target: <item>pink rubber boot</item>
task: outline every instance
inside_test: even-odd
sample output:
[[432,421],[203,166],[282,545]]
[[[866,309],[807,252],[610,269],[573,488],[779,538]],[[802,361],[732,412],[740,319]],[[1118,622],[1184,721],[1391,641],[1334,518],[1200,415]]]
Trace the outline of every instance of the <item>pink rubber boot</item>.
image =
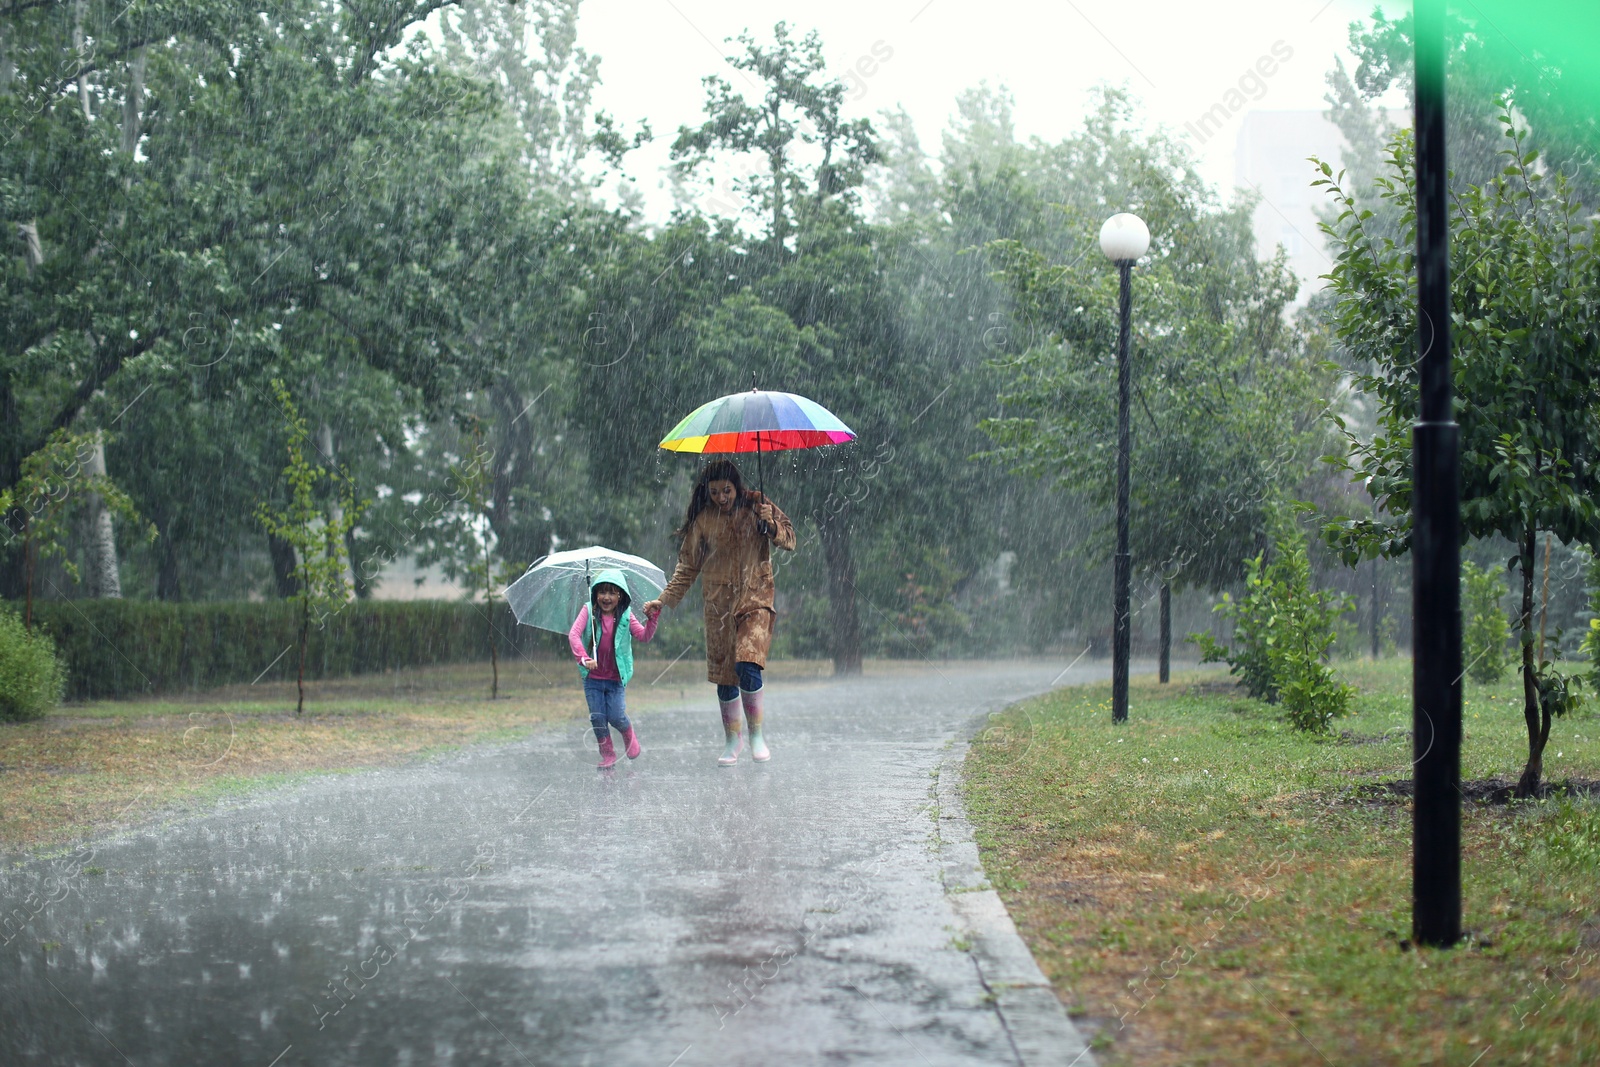
[[637,758],[642,750],[634,729],[631,723],[623,732],[626,756],[631,760]]
[[741,689],[741,696],[744,710],[749,729],[752,758],[757,762],[764,762],[770,759],[770,752],[764,740],[762,728],[763,714],[763,689],[748,691]]
[[601,758],[598,768],[603,769],[611,768],[618,761],[612,738],[608,732],[606,737],[599,740],[598,745]]
[[717,761],[719,766],[729,766],[734,765],[743,746],[743,742],[740,730],[740,715],[741,703],[739,698],[727,701],[718,701],[725,733],[725,749]]

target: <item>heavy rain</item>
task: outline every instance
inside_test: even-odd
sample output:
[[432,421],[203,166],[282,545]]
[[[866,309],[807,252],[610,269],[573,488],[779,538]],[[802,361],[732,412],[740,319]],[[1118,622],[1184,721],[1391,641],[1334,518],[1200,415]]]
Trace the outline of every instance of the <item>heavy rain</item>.
[[1600,12],[1564,0],[1016,3],[661,0],[0,0],[0,1064],[617,1064],[1592,1064],[1600,1060],[1600,169]]

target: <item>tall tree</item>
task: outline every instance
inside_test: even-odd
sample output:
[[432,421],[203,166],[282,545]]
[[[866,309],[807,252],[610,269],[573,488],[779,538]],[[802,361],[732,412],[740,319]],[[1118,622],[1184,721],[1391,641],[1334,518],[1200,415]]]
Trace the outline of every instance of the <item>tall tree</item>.
[[[1240,579],[1244,547],[1263,548],[1271,505],[1306,474],[1322,379],[1316,347],[1284,315],[1296,286],[1280,255],[1267,262],[1256,260],[1247,202],[1223,210],[1195,175],[1182,150],[1161,135],[1141,136],[1132,126],[1126,100],[1108,93],[1081,133],[1058,145],[1010,152],[1011,166],[969,172],[974,197],[985,187],[1016,187],[999,202],[1014,205],[999,223],[1024,236],[993,241],[988,249],[1024,323],[1032,323],[1033,348],[1009,362],[1004,413],[981,424],[995,445],[991,455],[1011,468],[1083,493],[1097,508],[1099,531],[1083,543],[1098,560],[1109,554],[1110,538],[1104,534],[1114,496],[1116,275],[1095,244],[1100,223],[1114,210],[1130,210],[1144,218],[1152,234],[1149,260],[1136,271],[1131,361],[1134,390],[1131,547],[1136,567],[1165,586],[1219,590]],[[1069,197],[1059,209],[1044,207],[1058,193]]]
[[[754,264],[758,292],[788,315],[792,328],[814,338],[829,337],[812,351],[830,353],[831,359],[808,359],[809,373],[789,377],[798,387],[839,393],[865,384],[868,358],[893,359],[893,350],[881,345],[858,346],[860,329],[884,323],[881,312],[845,298],[836,268],[872,261],[872,243],[857,212],[866,168],[882,159],[870,122],[843,120],[841,113],[846,84],[827,77],[820,39],[814,31],[796,42],[783,22],[777,23],[771,46],[742,34],[743,53],[728,58],[734,68],[759,79],[761,96],[754,104],[718,75],[707,77],[706,123],[681,129],[671,151],[685,173],[693,173],[719,155],[754,155],[764,164],[757,173],[734,182],[735,191],[753,203],[765,227],[764,255]],[[844,506],[819,523],[829,574],[836,673],[853,675],[861,670],[860,633],[855,566],[851,554],[852,510]],[[871,301],[882,286],[849,289]]]
[[[444,0],[364,0],[339,7],[297,0],[260,14],[224,0],[180,5],[20,5],[7,16],[0,98],[10,146],[0,157],[0,211],[26,233],[0,277],[0,487],[15,483],[22,461],[61,426],[114,429],[107,464],[164,532],[151,562],[135,561],[133,585],[165,596],[245,594],[270,556],[282,593],[292,592],[293,552],[279,539],[245,549],[251,501],[272,481],[274,443],[249,410],[273,403],[266,381],[275,376],[316,383],[307,411],[330,425],[354,477],[402,482],[407,425],[473,411],[494,382],[525,388],[581,319],[583,277],[570,266],[594,246],[574,241],[574,215],[551,196],[534,203],[529,157],[541,144],[521,135],[528,110],[512,114],[480,80],[449,70],[426,37],[400,42]],[[227,483],[193,477],[201,454],[235,477]],[[377,530],[352,533],[355,554],[388,549]],[[581,87],[594,65],[573,52],[571,85]],[[20,556],[5,569],[4,592],[20,592]],[[504,402],[525,410],[544,383]],[[551,40],[570,38],[570,17],[552,22]],[[81,55],[71,43],[80,22],[86,43]]]
[[845,121],[840,114],[846,88],[844,81],[827,78],[820,39],[814,30],[796,42],[785,22],[775,24],[773,44],[764,46],[746,32],[738,38],[744,53],[727,58],[732,67],[760,79],[760,101],[752,103],[726,80],[714,75],[705,78],[707,121],[697,127],[681,127],[671,151],[684,173],[692,173],[719,153],[758,155],[766,172],[735,180],[733,190],[756,206],[764,221],[771,258],[779,263],[792,253],[791,240],[808,212],[821,210],[833,199],[854,207],[867,167],[883,159],[869,120]]

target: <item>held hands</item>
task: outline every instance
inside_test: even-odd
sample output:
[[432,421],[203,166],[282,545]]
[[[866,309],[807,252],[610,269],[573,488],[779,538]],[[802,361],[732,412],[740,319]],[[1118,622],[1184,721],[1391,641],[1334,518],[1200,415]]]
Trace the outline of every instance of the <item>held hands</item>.
[[658,615],[662,610],[663,605],[661,600],[657,599],[646,602],[641,608],[649,618],[653,618]]

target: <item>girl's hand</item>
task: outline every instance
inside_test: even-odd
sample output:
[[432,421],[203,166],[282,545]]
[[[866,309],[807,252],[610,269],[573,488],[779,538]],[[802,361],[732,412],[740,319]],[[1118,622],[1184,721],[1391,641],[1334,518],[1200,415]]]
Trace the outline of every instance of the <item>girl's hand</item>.
[[662,611],[663,605],[661,600],[656,599],[647,602],[642,606],[642,610],[649,616],[653,617],[657,615]]
[[597,661],[592,658],[586,658],[581,662],[584,668],[591,671],[597,669],[598,665]]

